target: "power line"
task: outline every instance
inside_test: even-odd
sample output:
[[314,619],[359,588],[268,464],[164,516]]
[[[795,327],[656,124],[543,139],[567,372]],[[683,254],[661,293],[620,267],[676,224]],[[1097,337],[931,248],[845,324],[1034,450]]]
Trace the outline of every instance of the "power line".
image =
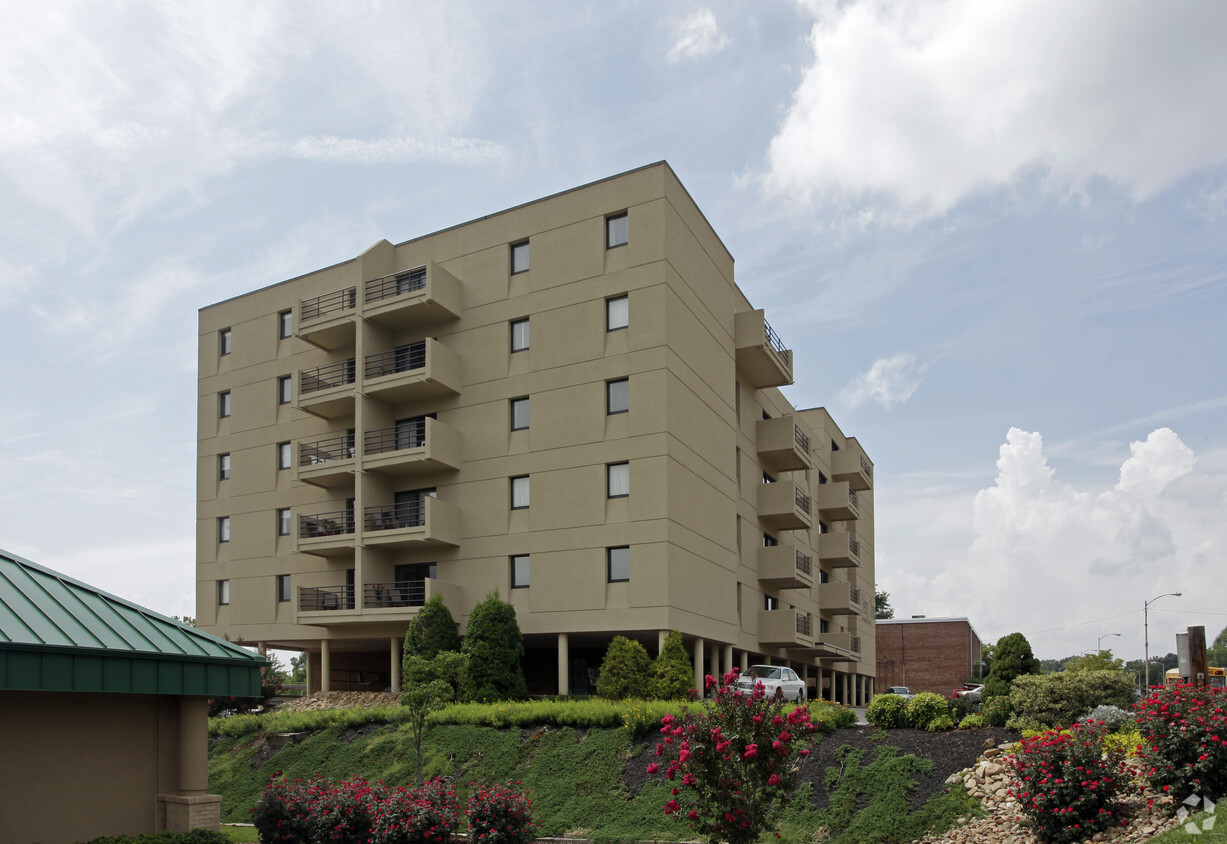
[[1057,632],[1098,623],[1105,621],[1128,616],[1136,615],[1136,610],[1120,614],[1059,627],[1035,632],[1031,634],[1026,634],[1028,638],[1053,632]]

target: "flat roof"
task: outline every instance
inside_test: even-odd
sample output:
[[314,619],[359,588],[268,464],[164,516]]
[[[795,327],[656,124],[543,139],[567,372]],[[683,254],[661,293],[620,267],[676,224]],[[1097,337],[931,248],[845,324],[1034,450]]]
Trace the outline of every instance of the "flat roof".
[[920,624],[946,622],[944,623],[957,622],[966,623],[980,641],[984,641],[978,632],[966,617],[922,617],[920,618],[903,618],[881,619],[875,620],[875,625],[904,624]]

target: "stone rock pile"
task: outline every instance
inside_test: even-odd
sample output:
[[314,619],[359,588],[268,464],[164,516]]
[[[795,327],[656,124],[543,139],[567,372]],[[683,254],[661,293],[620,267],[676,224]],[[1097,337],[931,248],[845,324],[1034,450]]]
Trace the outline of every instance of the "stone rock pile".
[[[1013,744],[1007,743],[994,746],[990,740],[974,766],[949,776],[947,784],[962,784],[971,796],[980,800],[987,814],[983,817],[962,817],[955,828],[940,836],[923,838],[912,844],[1035,844],[1038,840],[1025,823],[1018,800],[1011,794],[1014,788],[1010,752]],[[1142,775],[1141,765],[1135,758],[1128,761],[1128,778],[1118,816],[1125,824],[1087,838],[1091,842],[1113,842],[1120,844],[1145,841],[1178,825],[1179,821],[1171,813],[1171,798],[1151,789]]]
[[283,702],[276,708],[280,711],[312,711],[356,707],[370,708],[395,705],[399,704],[400,695],[390,692],[359,692],[338,691],[334,692],[318,692],[312,695]]

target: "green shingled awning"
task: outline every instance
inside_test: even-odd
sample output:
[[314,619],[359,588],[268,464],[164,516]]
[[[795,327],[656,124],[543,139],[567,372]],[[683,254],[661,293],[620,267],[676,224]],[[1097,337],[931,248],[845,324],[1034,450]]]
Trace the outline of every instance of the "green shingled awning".
[[258,696],[260,692],[260,669],[267,661],[257,654],[11,554],[0,549],[0,690],[104,692],[204,696]]

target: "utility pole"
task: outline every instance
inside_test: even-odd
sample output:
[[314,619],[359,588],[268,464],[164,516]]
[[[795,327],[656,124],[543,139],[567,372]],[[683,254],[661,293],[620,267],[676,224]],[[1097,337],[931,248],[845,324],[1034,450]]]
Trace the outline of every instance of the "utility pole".
[[1193,686],[1204,688],[1209,685],[1208,668],[1208,660],[1206,651],[1205,626],[1187,627],[1190,671],[1190,682]]

